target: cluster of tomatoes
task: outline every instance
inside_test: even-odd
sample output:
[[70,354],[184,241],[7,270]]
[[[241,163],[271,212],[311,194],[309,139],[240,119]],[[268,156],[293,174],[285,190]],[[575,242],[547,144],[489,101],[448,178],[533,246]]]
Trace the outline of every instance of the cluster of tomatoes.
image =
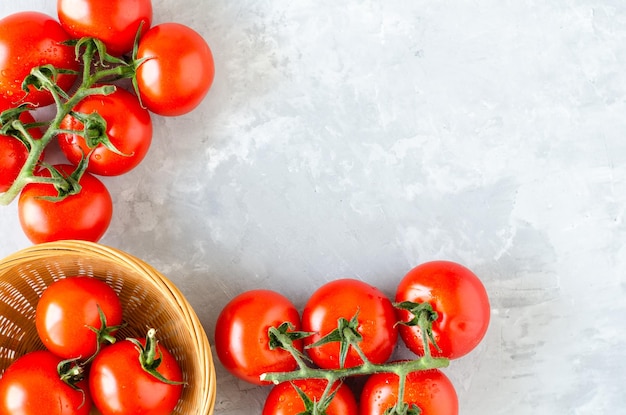
[[105,282],[85,276],[63,278],[51,284],[43,293],[36,307],[35,322],[37,333],[45,349],[29,352],[18,358],[7,368],[0,379],[0,413],[7,414],[39,415],[43,413],[50,415],[88,415],[95,405],[101,415],[130,414],[162,415],[171,413],[181,396],[183,384],[182,372],[173,355],[155,340],[155,330],[150,329],[146,338],[132,338],[116,341],[115,336],[122,324],[123,307],[115,291]]
[[[452,383],[439,368],[446,367],[449,361],[466,355],[480,343],[486,333],[490,318],[490,305],[485,287],[476,275],[466,267],[452,261],[430,261],[413,268],[398,284],[394,303],[377,288],[356,279],[342,279],[331,281],[320,287],[310,296],[301,315],[291,301],[279,293],[269,290],[252,290],[236,296],[224,307],[217,320],[215,334],[216,352],[223,366],[234,375],[248,382],[259,385],[276,384],[269,393],[263,411],[263,415],[313,414],[362,415],[387,414],[458,415],[458,398]],[[391,361],[399,337],[420,358],[406,361]],[[356,378],[367,381],[357,389],[344,380]]]
[[[38,243],[64,239],[100,240],[111,222],[113,205],[110,193],[98,176],[117,176],[128,172],[143,160],[151,144],[153,132],[151,115],[178,116],[194,110],[208,93],[214,78],[214,63],[211,49],[198,32],[183,24],[171,22],[152,25],[152,0],[57,0],[57,18],[35,11],[18,12],[0,19],[0,203],[7,204],[19,196],[18,207],[19,220],[25,233],[32,242]],[[47,164],[44,150],[49,142],[57,143],[68,162]]]

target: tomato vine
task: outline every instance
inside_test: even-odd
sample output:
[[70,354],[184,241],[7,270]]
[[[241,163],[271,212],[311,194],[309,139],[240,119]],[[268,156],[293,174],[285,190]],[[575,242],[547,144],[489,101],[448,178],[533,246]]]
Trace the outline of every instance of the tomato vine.
[[[79,134],[87,138],[92,152],[100,143],[116,151],[106,135],[106,121],[97,113],[81,115],[84,126],[84,131],[66,131],[61,128],[61,122],[67,115],[71,114],[74,107],[88,96],[113,94],[117,87],[111,84],[99,85],[98,83],[107,80],[115,81],[127,78],[133,78],[137,68],[143,61],[132,59],[128,61],[108,54],[104,45],[100,40],[93,38],[83,38],[68,42],[74,46],[76,59],[82,61],[82,77],[75,91],[71,94],[59,87],[56,81],[60,74],[80,74],[75,71],[47,65],[32,68],[31,73],[23,80],[22,87],[27,92],[31,86],[40,91],[47,91],[52,95],[56,109],[54,116],[49,122],[24,124],[20,118],[20,114],[32,108],[27,102],[13,108],[7,109],[0,114],[0,134],[13,136],[24,143],[29,150],[28,156],[18,176],[6,192],[0,194],[0,204],[8,206],[28,183],[44,183],[53,185],[58,191],[58,200],[80,192],[79,180],[87,168],[90,154],[85,154],[81,161],[70,175],[62,174],[51,166],[43,164],[45,168],[51,170],[51,177],[44,177],[36,174],[42,153],[48,145],[59,133],[68,132]],[[35,127],[46,127],[42,137],[36,140],[28,130]]]
[[[324,411],[317,408],[325,408],[333,398],[333,386],[351,377],[387,373],[395,374],[399,378],[398,401],[389,414],[400,415],[416,415],[420,413],[418,408],[412,407],[403,400],[406,379],[409,374],[414,372],[448,367],[450,360],[444,357],[433,357],[430,351],[429,342],[437,349],[435,339],[427,334],[432,332],[432,324],[438,317],[429,303],[414,303],[406,301],[395,305],[398,309],[420,310],[411,321],[397,323],[419,327],[423,335],[425,355],[413,360],[381,363],[372,363],[359,347],[362,337],[358,331],[358,312],[349,320],[343,318],[338,320],[337,328],[318,341],[308,346],[310,348],[318,347],[328,343],[336,342],[340,343],[340,369],[326,369],[311,366],[304,355],[293,345],[294,340],[303,338],[313,334],[304,332],[288,330],[292,326],[288,323],[284,323],[277,327],[272,327],[268,329],[269,344],[274,348],[279,348],[290,352],[297,364],[297,369],[287,372],[273,372],[263,373],[260,377],[262,381],[267,381],[277,384],[307,379],[323,379],[327,381],[327,387],[319,400],[320,404],[315,406],[307,405],[307,396],[299,393],[311,415],[324,415]],[[345,357],[349,348],[353,348],[364,362],[360,365],[349,367],[344,367]]]

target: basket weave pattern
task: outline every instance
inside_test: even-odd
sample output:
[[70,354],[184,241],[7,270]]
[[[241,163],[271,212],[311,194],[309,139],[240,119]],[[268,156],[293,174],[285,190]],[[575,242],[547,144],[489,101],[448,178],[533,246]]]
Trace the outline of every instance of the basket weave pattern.
[[124,321],[128,324],[119,331],[117,337],[121,339],[129,336],[144,337],[148,328],[153,327],[157,329],[157,339],[175,356],[183,371],[185,384],[182,397],[173,413],[177,415],[209,415],[213,413],[215,398],[215,373],[208,339],[195,313],[182,294],[172,283],[148,264],[121,251],[98,244],[80,241],[64,241],[36,245],[22,250],[0,261],[0,372],[4,371],[16,358],[28,352],[44,348],[38,337],[34,322],[36,306],[41,295],[50,284],[62,278],[80,275],[92,276],[108,283],[118,294],[124,308]]

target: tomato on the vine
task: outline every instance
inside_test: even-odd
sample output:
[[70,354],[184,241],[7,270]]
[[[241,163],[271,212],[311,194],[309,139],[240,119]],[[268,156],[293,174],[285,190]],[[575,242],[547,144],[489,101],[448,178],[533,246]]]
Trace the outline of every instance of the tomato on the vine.
[[137,89],[142,102],[150,111],[163,116],[175,116],[187,113],[196,108],[207,94],[212,84],[215,71],[213,57],[210,47],[199,33],[187,26],[177,23],[164,23],[152,27],[140,40],[136,57],[139,61],[144,60],[137,69],[136,74]]
[[[339,319],[352,320],[356,316],[358,321],[357,332],[362,337],[359,346],[367,358],[374,363],[384,363],[391,355],[395,347],[397,339],[396,317],[394,308],[390,300],[377,288],[362,281],[351,279],[339,279],[325,284],[313,293],[306,304],[302,316],[302,331],[316,333],[304,339],[308,354],[313,362],[321,368],[330,369],[340,368],[340,342],[333,342],[318,346],[313,345],[337,328]],[[354,348],[350,346],[345,360],[344,367],[353,367],[364,363]]]
[[[143,160],[149,149],[152,139],[153,128],[149,111],[143,108],[136,97],[128,91],[118,87],[111,95],[92,95],[85,98],[62,121],[60,126],[61,130],[76,131],[76,133],[62,133],[58,135],[59,146],[69,161],[74,165],[78,165],[85,154],[91,154],[89,160],[87,171],[97,175],[114,176],[126,173],[134,168]],[[89,140],[85,139],[85,124],[80,118],[94,113],[99,114],[106,123],[106,136],[117,152],[108,148],[102,143],[92,143],[98,146],[90,153]],[[100,130],[95,132],[100,135]]]
[[[330,402],[321,402],[320,400],[328,384],[327,380],[310,378],[309,379],[297,380],[290,382],[283,382],[273,387],[266,399],[263,410],[262,415],[293,415],[309,413],[322,413],[328,415],[356,415],[358,412],[356,400],[350,388],[344,383],[338,382],[332,386],[331,392],[334,396]],[[307,399],[302,399],[296,388],[298,388],[306,395]],[[312,405],[317,405],[318,412],[310,411]],[[325,408],[319,408],[320,405]]]
[[[297,362],[289,352],[279,348],[271,349],[268,334],[269,327],[276,327],[287,322],[291,324],[293,331],[298,331],[300,327],[300,317],[297,310],[290,300],[281,294],[271,290],[250,290],[235,297],[224,307],[217,319],[215,331],[215,344],[217,355],[223,366],[234,375],[251,383],[262,385],[269,383],[260,380],[260,375],[267,372],[280,372],[294,370],[297,366]],[[302,350],[302,341],[298,340],[293,344],[297,349]]]
[[35,320],[36,329],[40,338],[47,349],[59,356],[68,359],[73,358],[90,359],[100,348],[101,343],[114,342],[114,337],[116,330],[122,322],[122,304],[116,292],[106,282],[87,276],[74,276],[59,280],[50,285],[43,293],[36,307]]
[[403,397],[398,397],[399,381],[398,375],[391,373],[380,373],[371,375],[363,387],[360,397],[360,410],[359,415],[385,415],[389,409],[394,407],[399,399],[410,406],[416,405],[420,410],[419,415],[458,415],[459,406],[457,393],[452,383],[444,373],[436,369],[411,372],[406,376],[404,393]]
[[[29,154],[29,150],[25,143],[15,137],[0,135],[0,193],[8,190],[19,174],[27,159]],[[34,117],[27,111],[20,114],[19,119],[24,124],[30,124],[35,122]],[[37,128],[30,128],[28,131],[32,138],[37,139],[41,138],[43,134],[41,130]],[[12,105],[4,99],[0,98],[0,113],[12,107]]]
[[173,355],[154,338],[154,330],[151,329],[146,339],[125,339],[108,346],[98,353],[92,362],[89,373],[89,386],[94,404],[102,415],[121,415],[132,414],[155,415],[169,415],[175,407],[182,393],[183,383],[183,377],[181,369]]
[[[55,19],[43,13],[32,11],[15,13],[0,19],[0,78],[0,96],[13,104],[24,102],[30,103],[34,106],[46,106],[53,103],[53,96],[47,91],[40,91],[30,86],[28,96],[22,88],[22,83],[33,67],[50,64],[59,69],[65,69],[75,71],[79,70],[79,62],[75,59],[74,48],[61,43],[70,40],[69,36]],[[76,78],[75,74],[59,73],[56,81],[58,86],[64,90],[69,90]]]
[[[27,237],[34,243],[39,243],[59,240],[76,239],[97,242],[107,230],[112,217],[113,203],[109,192],[103,183],[97,178],[89,173],[85,172],[79,182],[82,188],[78,194],[68,196],[64,199],[59,201],[50,201],[45,197],[56,197],[58,193],[54,186],[44,183],[30,183],[22,191],[18,200],[18,212],[20,223]],[[74,170],[74,166],[68,165],[57,165],[53,167],[69,176]],[[43,169],[40,174],[44,177],[51,177],[49,170]]]
[[[478,277],[469,269],[457,263],[449,261],[431,261],[416,266],[404,276],[397,288],[395,301],[399,303],[407,301],[417,303],[430,303],[438,317],[432,324],[432,335],[440,350],[433,346],[429,347],[432,356],[454,359],[465,355],[471,351],[480,343],[487,331],[490,319],[490,306],[486,289]],[[399,329],[400,336],[409,349],[420,356],[424,354],[421,329],[417,326],[400,324]],[[405,322],[411,320],[415,316],[410,312],[403,309],[398,311],[398,320]]]
[[59,365],[63,362],[61,358],[48,351],[34,351],[21,356],[7,368],[0,379],[0,414],[39,415],[43,413],[47,415],[88,415],[92,407],[92,403],[86,381],[68,380],[73,386],[64,381],[59,373]]
[[111,55],[119,55],[132,51],[135,37],[143,21],[142,33],[146,32],[150,27],[152,19],[152,0],[57,0],[57,6],[58,18],[63,28],[71,35],[76,38],[93,37],[102,41]]

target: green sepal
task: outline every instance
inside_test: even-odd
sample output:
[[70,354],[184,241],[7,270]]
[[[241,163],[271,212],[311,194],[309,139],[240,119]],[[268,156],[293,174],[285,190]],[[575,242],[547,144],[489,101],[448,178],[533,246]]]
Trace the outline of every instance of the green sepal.
[[89,50],[91,53],[96,52],[98,56],[98,62],[100,67],[107,67],[111,64],[118,65],[124,65],[127,63],[122,59],[108,53],[105,44],[100,39],[89,37],[84,37],[79,39],[74,39],[64,42],[65,45],[74,46],[77,59],[82,55],[81,49]]
[[157,370],[161,363],[162,359],[160,352],[158,349],[158,342],[156,338],[156,329],[151,328],[147,331],[145,346],[138,340],[134,338],[128,338],[125,340],[132,342],[139,352],[138,357],[141,367],[144,371],[163,383],[171,385],[184,385],[186,382],[170,380],[166,378]]
[[439,318],[439,314],[434,310],[431,304],[426,302],[422,303],[417,303],[409,301],[405,301],[398,303],[394,303],[394,307],[404,310],[409,311],[413,316],[409,321],[400,321],[396,324],[400,324],[408,326],[418,326],[433,345],[438,351],[441,351],[434,337],[432,329],[432,324]]
[[78,408],[82,407],[86,401],[86,395],[84,390],[80,388],[77,384],[85,378],[85,371],[84,366],[78,364],[79,358],[74,358],[72,359],[62,360],[57,366],[57,373],[60,380],[74,390],[80,392],[82,396],[82,401]]
[[88,326],[86,327],[96,334],[96,350],[94,354],[87,359],[84,363],[90,362],[99,353],[102,344],[113,344],[116,342],[116,338],[113,333],[126,326],[128,324],[124,323],[120,325],[114,326],[108,326],[106,316],[103,311],[99,304],[97,306],[99,317],[100,329],[92,326]]
[[285,322],[275,328],[273,327],[268,329],[269,345],[270,350],[273,350],[277,348],[287,349],[287,341],[290,345],[295,341],[303,339],[310,336],[315,333],[300,331],[294,331],[294,327],[292,323],[288,322]]
[[72,132],[81,135],[84,139],[86,144],[89,149],[94,149],[101,144],[110,151],[121,156],[127,157],[133,155],[124,153],[117,149],[110,139],[107,133],[107,122],[99,113],[95,112],[87,114],[71,111],[69,116],[71,116],[83,124],[83,130]]
[[307,346],[309,348],[318,347],[329,343],[338,342],[340,343],[339,367],[344,368],[347,356],[350,346],[359,342],[362,341],[362,336],[358,330],[359,325],[358,318],[359,311],[357,310],[356,314],[349,320],[342,318],[338,319],[338,327],[326,335],[316,342]]
[[414,404],[409,405],[404,402],[398,402],[397,404],[387,409],[384,413],[384,415],[418,415],[422,414],[422,410],[418,406]]
[[69,98],[68,93],[58,86],[57,83],[58,76],[62,74],[77,74],[77,72],[69,70],[57,68],[50,64],[48,64],[32,68],[30,74],[25,77],[22,84],[22,88],[27,94],[30,90],[30,86],[40,91],[43,90],[54,92],[59,96],[65,99]]
[[323,398],[319,401],[315,401],[310,398],[304,391],[293,382],[291,382],[292,387],[295,389],[298,395],[304,404],[305,410],[297,415],[326,415],[326,411],[331,402],[334,398],[338,391],[341,383],[329,394],[321,397]]

